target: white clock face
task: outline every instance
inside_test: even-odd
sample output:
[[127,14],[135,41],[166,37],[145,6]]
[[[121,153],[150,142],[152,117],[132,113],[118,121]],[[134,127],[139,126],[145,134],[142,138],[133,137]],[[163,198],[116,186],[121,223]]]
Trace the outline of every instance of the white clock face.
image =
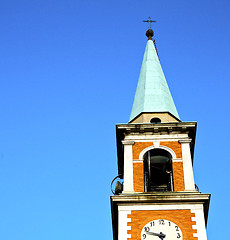
[[178,225],[168,220],[164,219],[156,219],[158,220],[154,220],[146,224],[143,228],[141,232],[141,240],[181,240],[183,239],[182,232]]

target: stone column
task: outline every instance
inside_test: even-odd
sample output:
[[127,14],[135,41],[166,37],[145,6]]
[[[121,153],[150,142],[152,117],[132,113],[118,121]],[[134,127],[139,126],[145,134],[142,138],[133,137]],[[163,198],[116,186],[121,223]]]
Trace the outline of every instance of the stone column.
[[186,139],[182,140],[179,140],[180,144],[181,142],[182,153],[183,165],[184,177],[185,191],[196,191],[195,187],[193,171],[192,161],[190,147],[191,139]]
[[134,143],[134,141],[129,141],[123,140],[125,141],[122,141],[124,148],[124,179],[123,192],[121,193],[132,193],[134,192],[133,179],[133,161],[132,146]]

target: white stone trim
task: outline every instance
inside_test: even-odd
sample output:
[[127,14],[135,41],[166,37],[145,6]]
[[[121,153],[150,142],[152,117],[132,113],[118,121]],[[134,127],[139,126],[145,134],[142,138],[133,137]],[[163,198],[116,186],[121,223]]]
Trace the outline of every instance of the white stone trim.
[[191,143],[192,141],[192,139],[186,138],[188,139],[182,139],[178,141],[181,143]]
[[143,162],[143,159],[139,159],[137,160],[133,160],[134,164],[136,162],[141,163],[139,162]]
[[181,159],[172,159],[172,162],[183,162],[183,160]]
[[133,141],[123,140],[122,143],[124,145],[132,145],[136,142]]
[[160,146],[156,148],[155,146],[150,146],[146,148],[143,150],[142,151],[139,156],[140,161],[142,159],[143,159],[144,154],[150,150],[155,149],[162,149],[167,151],[171,154],[172,158],[172,159],[176,159],[176,155],[174,151],[172,149],[165,146],[161,146],[160,144]]
[[154,139],[153,144],[155,148],[159,148],[160,144],[160,141],[159,140],[155,140]]
[[156,135],[148,134],[144,133],[146,134],[141,134],[129,135],[125,136],[125,140],[137,141],[148,142],[146,141],[152,142],[156,140],[161,141],[167,140],[168,141],[176,141],[181,140],[187,138],[188,138],[188,134],[172,134],[165,136],[167,135]]
[[194,232],[193,237],[197,237],[198,239],[199,240],[207,240],[206,228],[205,223],[203,207],[201,204],[199,209],[193,209],[192,208],[191,213],[195,213],[195,217],[192,217],[192,221],[195,221],[196,223],[197,224],[193,225],[193,229],[196,229],[197,231],[197,233],[195,233]]
[[185,209],[194,210],[198,210],[203,206],[200,204],[167,204],[162,205],[158,203],[158,204],[139,205],[134,205],[130,206],[126,205],[119,206],[119,210],[123,211],[126,210],[132,211],[136,211],[141,210],[139,211],[146,210],[178,210]]
[[184,177],[184,181],[185,191],[196,191],[195,186],[193,171],[192,161],[191,154],[190,145],[191,139],[184,139],[179,141],[181,144],[182,153],[183,165]]
[[130,222],[131,222],[131,218],[128,218],[127,215],[132,213],[131,212],[131,211],[122,210],[121,212],[119,209],[118,214],[118,240],[128,240],[126,239],[131,238],[131,234],[127,234],[127,231],[130,230],[131,230],[131,226],[127,226],[127,223]]
[[134,143],[134,141],[122,141],[122,143],[124,147],[124,184],[123,182],[124,186],[123,193],[133,193],[134,191],[133,174],[133,159],[132,146]]

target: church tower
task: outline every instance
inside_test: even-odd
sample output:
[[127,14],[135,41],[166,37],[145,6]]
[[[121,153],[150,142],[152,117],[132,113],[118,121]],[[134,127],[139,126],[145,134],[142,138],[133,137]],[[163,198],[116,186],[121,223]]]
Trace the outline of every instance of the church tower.
[[145,33],[148,38],[130,118],[129,123],[125,124],[118,124],[116,127],[118,166],[118,175],[122,181],[122,185],[118,183],[114,196],[111,196],[111,202],[113,233],[113,240],[207,240],[206,231],[210,194],[204,194],[200,192],[195,185],[193,171],[193,159],[196,131],[196,122],[182,122],[179,117],[163,72],[159,60],[154,41],[152,40],[153,34],[152,28]]

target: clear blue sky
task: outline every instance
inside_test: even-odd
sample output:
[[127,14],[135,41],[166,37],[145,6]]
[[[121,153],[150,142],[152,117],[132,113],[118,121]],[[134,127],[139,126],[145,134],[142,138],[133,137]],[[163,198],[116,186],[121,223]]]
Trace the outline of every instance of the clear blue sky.
[[202,192],[212,194],[208,225],[208,240],[228,239],[229,211],[229,171],[230,167],[229,146],[229,104],[230,72],[229,64],[230,48],[230,0],[174,0],[122,0],[114,1],[96,0],[1,0],[0,9],[0,240],[64,240],[89,239],[112,240],[110,209],[110,181],[117,175],[116,156],[115,123],[128,123],[146,42],[145,32],[147,27],[142,21],[150,16],[158,21],[153,27],[161,63],[178,111],[182,121],[198,121],[198,128],[195,151],[194,169],[196,182]]

